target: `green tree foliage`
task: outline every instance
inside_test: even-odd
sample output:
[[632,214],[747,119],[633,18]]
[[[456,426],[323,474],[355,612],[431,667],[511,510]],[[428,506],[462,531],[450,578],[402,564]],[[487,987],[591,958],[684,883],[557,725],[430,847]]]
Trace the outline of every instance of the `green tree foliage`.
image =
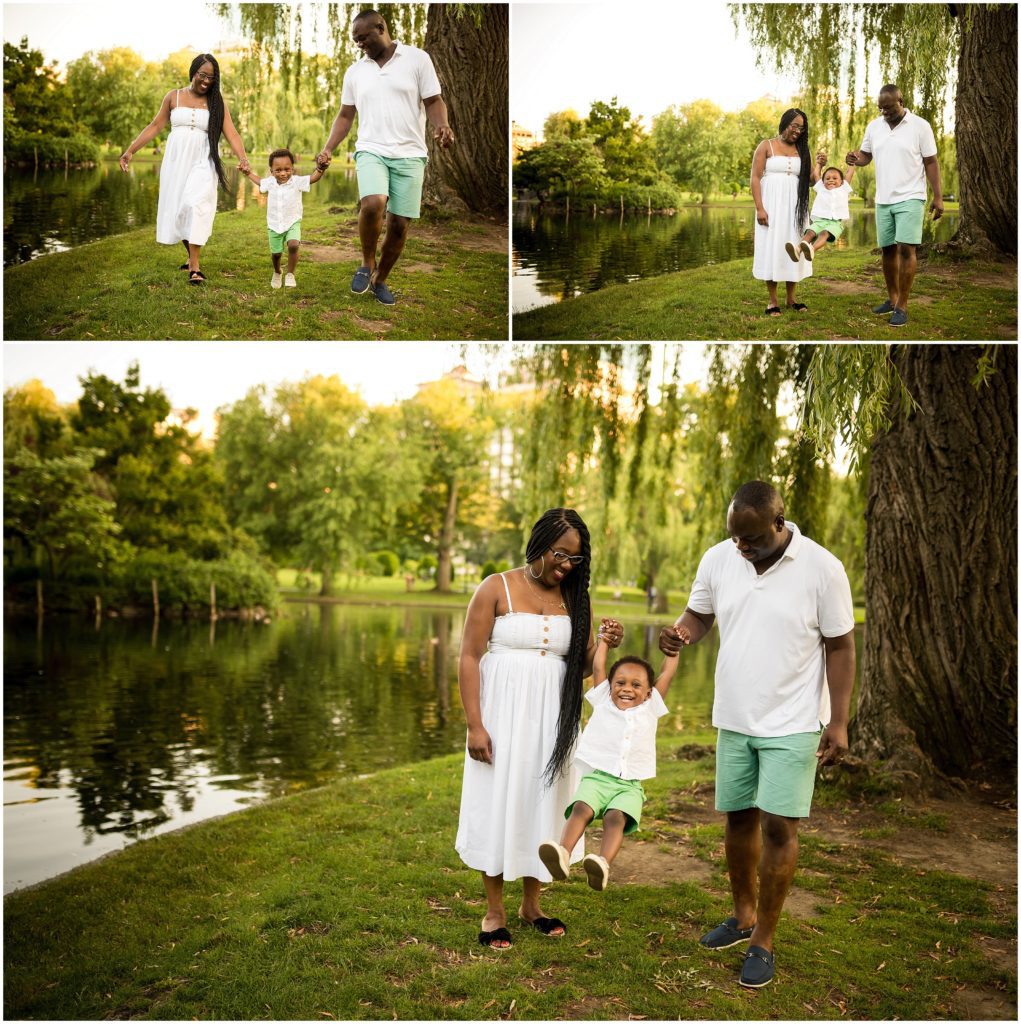
[[36,378],[23,385],[9,389],[4,393],[4,458],[12,456],[20,449],[28,448],[42,459],[61,452],[69,432],[67,417],[59,405],[53,392]]
[[34,555],[37,551],[44,555],[49,578],[58,579],[71,557],[92,559],[101,565],[120,551],[117,539],[122,530],[115,519],[115,504],[103,493],[104,487],[93,472],[96,452],[81,448],[68,455],[41,458],[27,447],[4,459],[4,539],[16,538]]
[[544,122],[543,137],[545,143],[566,139],[576,139],[584,134],[585,124],[576,111],[572,109],[551,113]]
[[515,167],[515,183],[517,187],[534,190],[542,197],[555,201],[575,199],[583,201],[599,194],[607,182],[603,158],[590,138],[559,138],[522,153]]

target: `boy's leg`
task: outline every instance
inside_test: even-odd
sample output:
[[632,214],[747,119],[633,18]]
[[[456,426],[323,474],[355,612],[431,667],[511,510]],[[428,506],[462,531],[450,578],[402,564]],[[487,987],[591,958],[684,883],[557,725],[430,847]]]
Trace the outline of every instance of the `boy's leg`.
[[575,847],[594,817],[594,811],[592,807],[582,801],[575,801],[570,817],[567,820],[561,835],[560,844],[570,853]]
[[818,237],[814,231],[810,229],[806,229],[802,237],[802,240],[812,243],[814,239]]
[[281,252],[271,252],[271,256],[274,270],[274,273],[280,274]]
[[829,234],[824,232],[818,235],[812,247],[817,252],[827,245],[829,238]]
[[289,240],[287,244],[288,256],[287,269],[287,273],[293,274],[298,260],[300,243],[296,240]]
[[603,820],[603,835],[599,853],[608,863],[612,863],[621,847],[628,818],[624,812],[616,808],[611,808],[604,813]]

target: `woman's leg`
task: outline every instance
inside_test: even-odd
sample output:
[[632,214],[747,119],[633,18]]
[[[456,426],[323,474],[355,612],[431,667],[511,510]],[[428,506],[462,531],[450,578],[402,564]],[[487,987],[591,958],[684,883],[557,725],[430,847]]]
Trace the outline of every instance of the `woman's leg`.
[[[503,903],[503,889],[504,881],[502,875],[492,876],[481,873],[487,901],[487,912],[481,924],[481,931],[490,932],[506,925],[506,914]],[[511,944],[505,941],[496,940],[491,945],[497,948],[505,948]]]
[[787,306],[793,306],[796,300],[796,292],[797,282],[787,281],[789,282],[785,282],[786,288],[786,302]]
[[199,269],[201,246],[190,243],[187,243],[189,258],[189,268],[191,272]]
[[777,285],[776,281],[766,281],[766,284],[768,292],[768,308],[778,308]]
[[[526,921],[531,922],[543,916],[540,905],[540,894],[541,884],[537,878],[526,876],[523,880],[523,897],[519,912],[520,916]],[[556,928],[547,933],[556,936],[564,934],[563,928]]]

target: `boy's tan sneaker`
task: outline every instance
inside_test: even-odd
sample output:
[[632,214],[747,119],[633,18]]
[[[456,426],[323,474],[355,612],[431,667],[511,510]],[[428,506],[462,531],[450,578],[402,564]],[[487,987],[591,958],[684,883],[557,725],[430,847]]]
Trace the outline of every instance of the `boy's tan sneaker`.
[[554,880],[566,880],[569,874],[570,866],[570,859],[568,851],[564,847],[553,841],[547,841],[540,844],[538,850],[539,856],[544,865],[550,872]]
[[282,285],[282,274],[276,272],[272,274],[271,283],[271,287],[274,289],[279,289]]
[[808,242],[803,240],[799,244],[800,251],[807,261],[811,262],[813,260],[814,250]]
[[610,871],[609,864],[602,856],[595,854],[589,854],[581,861],[588,877],[588,883],[595,891],[603,891],[608,883]]
[[290,273],[287,273],[284,279],[284,283],[285,287],[291,288],[296,287],[296,280],[294,275]]

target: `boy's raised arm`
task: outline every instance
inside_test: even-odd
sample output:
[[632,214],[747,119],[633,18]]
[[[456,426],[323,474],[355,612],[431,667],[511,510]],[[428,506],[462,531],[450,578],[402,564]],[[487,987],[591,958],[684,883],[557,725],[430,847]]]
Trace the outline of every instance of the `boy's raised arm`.
[[[659,692],[661,697],[665,698],[679,663],[679,654],[665,655],[659,675],[654,686]],[[673,628],[673,632],[683,645],[691,645],[691,634],[685,626],[677,624]]]

